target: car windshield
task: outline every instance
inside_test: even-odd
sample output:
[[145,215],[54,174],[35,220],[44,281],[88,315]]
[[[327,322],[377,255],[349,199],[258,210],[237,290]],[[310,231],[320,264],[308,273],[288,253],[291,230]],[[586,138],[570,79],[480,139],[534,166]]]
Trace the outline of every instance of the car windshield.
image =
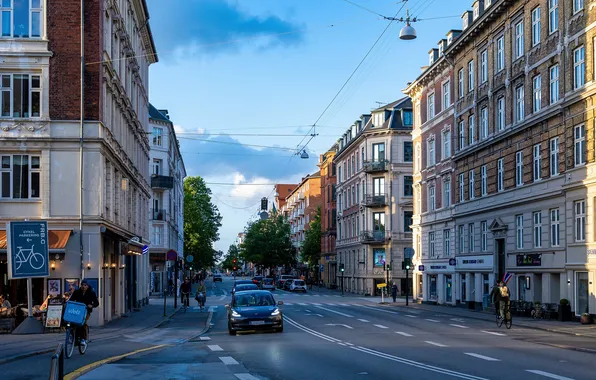
[[252,281],[250,280],[239,280],[235,282],[235,285],[246,284],[252,284]]
[[300,281],[302,280],[298,281],[295,281],[294,284],[298,286],[302,286],[304,285],[304,281]]
[[262,280],[264,281],[263,282],[267,284],[271,284],[273,281],[272,279],[266,278]]
[[247,284],[245,285],[240,285],[236,286],[236,291],[253,290],[259,289],[258,288],[256,285],[252,284]]
[[235,306],[238,307],[263,306],[274,306],[275,302],[272,296],[267,294],[258,294],[255,293],[251,294],[245,294],[239,295],[235,297]]

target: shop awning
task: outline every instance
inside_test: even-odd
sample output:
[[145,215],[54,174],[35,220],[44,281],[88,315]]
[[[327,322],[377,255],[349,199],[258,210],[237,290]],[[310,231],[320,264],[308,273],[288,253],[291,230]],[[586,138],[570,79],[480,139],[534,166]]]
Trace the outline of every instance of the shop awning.
[[129,240],[128,242],[121,242],[121,254],[124,255],[142,255],[144,245],[140,243],[133,240]]
[[[49,240],[49,246],[50,254],[59,254],[62,259],[65,252],[66,246],[70,237],[74,232],[71,230],[49,230],[48,234]],[[0,257],[6,260],[7,242],[7,236],[5,230],[0,230]]]

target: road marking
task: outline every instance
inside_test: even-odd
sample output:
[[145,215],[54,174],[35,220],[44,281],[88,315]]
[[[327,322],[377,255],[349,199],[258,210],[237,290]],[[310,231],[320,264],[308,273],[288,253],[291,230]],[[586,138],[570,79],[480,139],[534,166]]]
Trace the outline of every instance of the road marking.
[[295,321],[285,315],[284,320],[291,324],[293,326],[303,331],[315,336],[333,343],[340,342],[341,342],[341,340],[331,337],[313,330],[302,325],[301,325]]
[[406,313],[405,317],[414,318],[416,318],[416,316],[407,314]]
[[506,336],[506,334],[496,332],[486,331],[482,330],[481,332],[494,335],[499,336]]
[[293,306],[294,304],[293,303],[289,303],[285,302],[284,305]]
[[399,331],[395,332],[400,335],[408,337],[412,337],[412,335],[404,332]]
[[226,365],[235,365],[239,364],[233,357],[229,356],[224,356],[226,357],[219,357],[220,360]]
[[349,346],[354,346],[354,344],[347,342],[344,343]]
[[341,303],[338,305],[343,306],[352,306],[349,304]]
[[234,374],[234,376],[240,380],[258,380],[258,378],[250,374],[246,373],[243,373],[239,374]]
[[345,324],[333,324],[329,323],[331,324],[324,324],[327,326],[341,326],[345,327],[349,329],[353,329],[354,328]]
[[313,295],[312,296],[320,297],[322,295],[317,294],[315,294]]
[[308,309],[306,309],[304,310],[308,313],[312,313],[312,311]]
[[324,305],[329,306],[338,306],[336,304],[332,303],[327,303]]
[[367,323],[371,321],[364,319],[363,319],[358,319],[358,321],[364,322]]
[[383,329],[388,329],[388,327],[383,325],[377,324],[376,324],[373,326]]
[[359,306],[363,308],[370,309],[375,311],[388,313],[392,314],[396,314],[398,315],[401,313],[387,310],[379,309],[381,308],[367,306],[363,305],[357,305],[355,306]]
[[443,344],[431,341],[426,341],[424,342],[435,346],[442,347],[448,347],[448,346]]
[[324,295],[324,297],[331,297],[328,295]]
[[333,313],[347,317],[354,317],[351,315],[347,314],[330,309],[320,306],[316,306],[319,308]]
[[338,342],[339,345],[346,346],[346,344],[340,342],[339,344]]
[[322,306],[322,304],[318,303],[312,303],[312,305],[317,306]]
[[227,297],[224,295],[220,297],[219,300],[223,300]]
[[532,373],[546,377],[559,380],[572,380],[574,379],[570,378],[553,374],[548,372],[537,370],[525,370],[528,372]]
[[226,295],[227,297],[228,293],[226,290],[222,289],[222,291],[224,294],[225,297]]
[[460,318],[452,318],[449,320],[453,321],[463,323],[466,321]]
[[216,312],[218,307],[219,306],[210,306],[208,312]]
[[207,341],[211,340],[211,338],[206,336],[203,337],[202,335],[199,339],[202,341]]
[[218,345],[208,345],[208,348],[212,351],[223,351],[223,349]]
[[461,325],[455,324],[449,324],[452,326],[465,329],[469,328],[469,327]]
[[481,359],[489,361],[501,361],[498,359],[493,358],[478,354],[472,353],[464,353],[464,354]]
[[305,306],[309,305],[308,304],[304,303],[298,303],[298,305]]
[[334,295],[334,297],[342,297],[339,295]]
[[425,320],[436,323],[439,323],[440,321],[432,319],[425,319]]

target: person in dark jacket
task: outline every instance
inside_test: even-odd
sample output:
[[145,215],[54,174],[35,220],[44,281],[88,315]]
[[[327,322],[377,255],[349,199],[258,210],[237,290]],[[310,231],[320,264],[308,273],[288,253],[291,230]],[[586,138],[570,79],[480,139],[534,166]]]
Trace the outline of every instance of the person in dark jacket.
[[74,291],[69,300],[70,301],[79,302],[85,304],[87,307],[87,313],[84,325],[78,329],[77,334],[82,337],[81,344],[86,344],[87,336],[87,322],[92,312],[93,309],[100,305],[96,294],[94,290],[88,284],[87,280],[82,280],[80,288]]
[[492,289],[491,288],[490,298],[492,302],[495,306],[496,315],[499,316],[500,314],[500,304],[501,296],[499,284],[500,283],[496,282],[495,283]]
[[398,290],[398,288],[395,282],[394,281],[391,287],[391,293],[393,300],[393,302],[397,302],[396,301]]

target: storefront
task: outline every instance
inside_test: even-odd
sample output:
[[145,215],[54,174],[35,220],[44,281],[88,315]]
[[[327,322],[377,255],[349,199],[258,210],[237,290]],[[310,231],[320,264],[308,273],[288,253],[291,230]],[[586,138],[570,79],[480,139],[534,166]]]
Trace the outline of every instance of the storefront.
[[567,298],[567,290],[565,287],[565,250],[550,250],[539,253],[532,253],[522,254],[518,253],[509,255],[507,262],[507,272],[515,274],[508,284],[512,294],[512,299],[533,302],[549,303],[558,304],[561,298]]
[[456,271],[454,284],[456,296],[456,304],[467,304],[469,308],[482,308],[483,296],[490,293],[490,290],[495,281],[494,268],[494,258],[492,254],[486,255],[475,255],[457,256],[455,268]]
[[455,304],[454,289],[455,259],[444,259],[440,260],[427,261],[418,267],[418,273],[414,273],[415,277],[422,275],[423,301],[440,304]]

